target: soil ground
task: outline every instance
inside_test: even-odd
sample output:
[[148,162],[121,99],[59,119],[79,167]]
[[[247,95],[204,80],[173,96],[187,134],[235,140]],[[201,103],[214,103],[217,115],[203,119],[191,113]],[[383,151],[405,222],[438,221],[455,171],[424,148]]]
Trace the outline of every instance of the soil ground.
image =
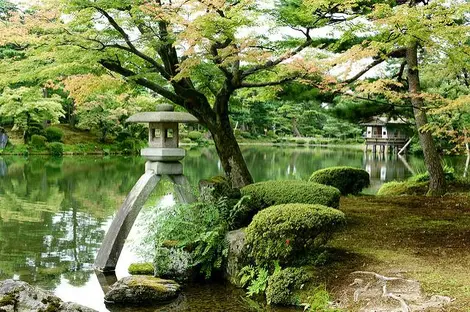
[[[427,295],[444,295],[455,299],[444,311],[470,311],[470,196],[466,194],[453,194],[444,197],[402,196],[392,197],[370,196],[346,197],[341,200],[340,209],[347,215],[348,225],[342,232],[336,234],[329,244],[331,248],[330,253],[333,260],[318,276],[318,281],[326,285],[333,298],[338,298],[351,281],[344,277],[355,271],[371,271],[390,276],[401,276],[419,281]],[[354,311],[354,306],[347,310]]]

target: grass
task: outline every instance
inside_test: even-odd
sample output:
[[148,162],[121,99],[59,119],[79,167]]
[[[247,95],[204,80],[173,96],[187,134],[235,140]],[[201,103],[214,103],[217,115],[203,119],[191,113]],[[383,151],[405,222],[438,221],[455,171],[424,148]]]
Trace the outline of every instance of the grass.
[[[429,295],[446,295],[456,299],[444,311],[469,311],[470,303],[470,252],[470,196],[460,194],[438,198],[418,196],[382,197],[370,196],[350,197],[342,198],[340,208],[347,216],[348,226],[329,243],[331,256],[334,260],[321,270],[314,270],[319,283],[325,283],[333,297],[338,296],[351,280],[343,278],[356,270],[377,272],[381,274],[393,276],[400,273],[409,278],[417,280],[422,283],[423,289]],[[353,307],[347,311],[354,311]]]

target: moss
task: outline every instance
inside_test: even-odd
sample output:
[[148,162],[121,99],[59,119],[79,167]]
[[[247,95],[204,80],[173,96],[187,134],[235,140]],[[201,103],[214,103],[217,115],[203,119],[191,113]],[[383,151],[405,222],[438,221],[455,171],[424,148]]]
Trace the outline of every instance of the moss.
[[429,182],[421,182],[407,181],[399,182],[394,181],[383,184],[376,195],[380,196],[387,196],[408,195],[425,195],[428,190]]
[[171,280],[167,280],[155,277],[143,276],[139,276],[137,275],[132,277],[127,284],[128,286],[133,287],[144,287],[149,288],[155,291],[160,293],[164,293],[168,291],[167,284],[173,284],[179,287],[177,283],[175,281]]
[[301,256],[324,244],[333,232],[345,224],[345,216],[341,211],[328,207],[320,205],[296,204],[284,204],[270,207],[258,213],[248,227],[246,231],[246,241],[250,254],[258,265],[269,264],[273,260],[278,260],[284,263],[291,263],[300,260]]
[[362,169],[350,167],[332,167],[319,170],[313,173],[310,178],[309,181],[332,186],[339,189],[342,195],[357,194],[370,185],[370,178],[368,172]]
[[16,303],[16,296],[12,294],[5,294],[0,300],[0,307],[12,305],[14,306]]
[[153,275],[154,273],[154,267],[152,263],[133,263],[129,266],[128,270],[129,274],[136,275]]

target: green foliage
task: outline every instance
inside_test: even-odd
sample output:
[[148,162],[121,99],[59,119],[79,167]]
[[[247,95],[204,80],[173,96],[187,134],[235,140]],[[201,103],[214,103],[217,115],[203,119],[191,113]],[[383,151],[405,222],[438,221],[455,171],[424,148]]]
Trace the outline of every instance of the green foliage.
[[138,153],[140,149],[140,142],[132,138],[128,138],[120,143],[120,145],[119,145],[121,149],[123,154],[138,154]]
[[48,148],[50,152],[53,156],[62,156],[64,152],[64,144],[63,144],[59,142],[53,142],[48,144]]
[[427,193],[428,189],[429,182],[421,182],[405,181],[401,182],[394,181],[383,184],[377,193],[378,196],[386,196],[409,195],[423,195]]
[[295,291],[300,289],[305,282],[308,281],[309,277],[304,270],[300,268],[289,267],[273,273],[268,280],[268,285],[266,289],[266,299],[268,304],[281,305],[299,305],[299,298],[296,298]]
[[269,276],[269,272],[267,268],[261,267],[257,267],[249,265],[242,268],[239,273],[240,283],[243,287],[247,289],[247,295],[250,297],[257,295],[264,294],[267,286]]
[[193,141],[198,141],[202,139],[203,134],[201,132],[195,131],[191,131],[189,132],[187,137]]
[[297,139],[296,142],[298,145],[304,145],[308,142],[304,139]]
[[32,135],[30,143],[32,147],[36,148],[37,149],[42,149],[46,147],[46,137],[39,135]]
[[265,208],[273,205],[293,203],[318,204],[335,208],[339,208],[340,193],[337,189],[333,187],[311,182],[289,180],[287,181],[271,181],[261,182],[249,185],[241,189],[242,196],[250,196],[249,207],[254,213]]
[[[455,180],[456,178],[455,174],[455,170],[452,166],[444,165],[443,167],[445,178],[447,182],[451,182]],[[408,179],[408,181],[413,182],[427,182],[431,179],[430,178],[429,172],[426,171],[425,173],[420,173],[413,176]]]
[[49,127],[45,129],[45,137],[46,137],[48,142],[61,142],[63,137],[64,133],[60,128],[54,127]]
[[6,88],[0,98],[0,116],[7,117],[12,117],[14,120],[14,125],[16,129],[22,130],[25,134],[24,138],[26,142],[31,134],[32,129],[32,124],[41,122],[48,120],[54,123],[59,123],[59,117],[63,117],[63,111],[60,98],[57,95],[50,98],[44,98],[42,93],[39,88],[33,88],[19,87],[21,88],[14,89]]
[[274,260],[278,260],[284,263],[290,263],[300,256],[324,244],[332,233],[341,227],[345,224],[345,218],[344,214],[336,209],[320,205],[296,204],[287,204],[269,207],[257,213],[246,230],[246,242],[249,247],[250,254],[258,265],[262,265]]
[[357,194],[361,192],[363,188],[370,186],[370,178],[368,172],[362,169],[350,167],[331,167],[329,168],[322,169],[313,173],[310,178],[309,181],[332,186],[340,190],[342,195]]
[[182,143],[186,143],[187,144],[192,142],[193,141],[189,138],[183,138],[179,141]]
[[129,266],[128,270],[129,274],[136,275],[153,275],[154,273],[154,267],[152,263],[133,263]]
[[228,225],[221,211],[224,207],[224,202],[219,201],[215,203],[207,202],[200,202],[192,204],[182,205],[178,205],[171,209],[166,208],[159,212],[159,221],[153,230],[155,232],[156,258],[159,257],[159,251],[164,250],[165,245],[165,241],[171,240],[177,242],[176,248],[189,250],[191,254],[191,261],[190,266],[198,269],[201,274],[206,278],[210,278],[214,271],[220,270],[227,256],[228,248],[225,237],[228,227]]
[[331,308],[330,305],[331,299],[329,294],[324,285],[319,285],[321,286],[316,287],[308,297],[306,302],[303,303],[305,310],[311,311],[322,312],[341,312],[340,309]]

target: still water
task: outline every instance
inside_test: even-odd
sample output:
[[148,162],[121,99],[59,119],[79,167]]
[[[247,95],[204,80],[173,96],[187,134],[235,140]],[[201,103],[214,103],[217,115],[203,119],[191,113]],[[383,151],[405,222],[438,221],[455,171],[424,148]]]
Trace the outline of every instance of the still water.
[[[103,303],[103,292],[91,266],[97,251],[116,210],[144,170],[144,161],[138,157],[85,157],[79,156],[59,158],[33,157],[6,157],[0,157],[0,280],[11,278],[19,279],[52,291],[66,301],[74,301],[101,311],[108,311]],[[422,160],[418,158],[401,159],[367,156],[359,150],[307,148],[243,147],[243,152],[249,167],[256,181],[275,179],[307,179],[314,170],[331,166],[346,165],[364,168],[371,174],[372,186],[366,191],[373,194],[384,181],[405,179],[415,172],[424,170]],[[223,286],[206,286],[189,287],[178,306],[166,307],[144,311],[252,311],[251,303],[245,301],[242,292]],[[222,170],[214,148],[190,149],[184,161],[185,173],[194,186],[201,179],[220,174]],[[163,184],[155,192],[143,213],[158,203],[172,204],[171,190],[167,184]],[[128,245],[124,251],[117,269],[118,277],[126,276],[127,266],[136,258]],[[454,159],[456,167],[463,167],[464,160]],[[133,229],[134,245],[139,232]],[[135,224],[137,229],[143,218]]]

